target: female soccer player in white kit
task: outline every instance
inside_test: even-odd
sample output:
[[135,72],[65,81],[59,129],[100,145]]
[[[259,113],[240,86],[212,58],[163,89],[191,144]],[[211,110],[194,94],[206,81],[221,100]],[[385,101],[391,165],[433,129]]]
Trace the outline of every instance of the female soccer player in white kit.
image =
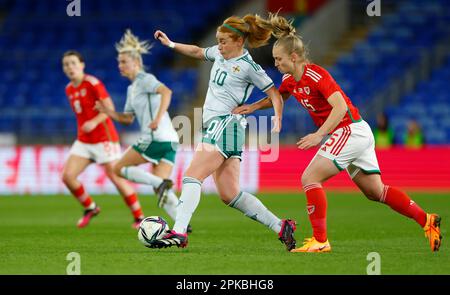
[[[425,235],[428,239],[432,251],[438,251],[441,242],[440,225],[440,217],[436,214],[427,214],[401,190],[383,183],[375,151],[375,141],[370,127],[361,117],[358,110],[352,103],[329,73],[323,68],[308,61],[304,45],[300,37],[295,34],[295,28],[283,17],[276,15],[271,15],[267,21],[260,20],[268,29],[272,29],[277,40],[273,48],[273,56],[275,60],[275,66],[284,74],[279,90],[285,100],[293,95],[309,113],[319,129],[315,132],[302,137],[297,143],[299,149],[307,149],[319,145],[328,134],[330,136],[322,145],[303,173],[301,179],[307,200],[307,210],[313,230],[313,237],[306,239],[303,246],[290,252],[328,252],[332,249],[327,237],[326,217],[327,203],[325,192],[322,187],[322,183],[346,169],[352,180],[368,199],[386,204],[399,213],[414,220],[423,228]],[[253,104],[241,106],[233,111],[238,114],[248,114],[258,109],[271,107],[272,103],[269,98],[265,98]]]
[[271,31],[263,29],[259,26],[254,15],[248,15],[243,18],[233,16],[225,20],[222,25],[218,27],[216,36],[218,45],[207,48],[201,48],[196,46],[172,42],[163,31],[156,31],[154,35],[162,44],[190,57],[213,62],[206,99],[203,108],[203,135],[202,142],[197,146],[193,159],[184,175],[182,191],[176,221],[172,230],[160,240],[155,241],[154,247],[166,247],[174,245],[181,247],[187,247],[186,228],[200,200],[202,181],[212,173],[219,195],[224,203],[240,211],[247,216],[265,225],[278,234],[280,240],[285,244],[288,251],[295,247],[295,240],[293,235],[295,230],[295,222],[290,220],[281,220],[265,207],[254,195],[240,190],[239,179],[241,153],[245,138],[246,119],[240,115],[232,115],[232,110],[246,101],[255,86],[265,92],[274,104],[275,116],[273,132],[280,132],[283,102],[272,81],[258,64],[254,62],[243,44],[248,41],[250,47],[259,47],[265,44],[271,35]]
[[[128,148],[124,154],[114,166],[114,172],[118,175],[136,183],[151,185],[158,195],[158,206],[163,208],[171,218],[175,220],[178,199],[172,189],[172,182],[169,178],[172,172],[179,140],[178,135],[173,126],[167,110],[170,104],[172,91],[153,75],[144,71],[142,55],[148,53],[151,48],[147,41],[141,41],[128,29],[116,47],[118,54],[118,64],[121,75],[132,81],[127,90],[127,98],[123,114],[119,113],[99,102],[96,107],[99,111],[105,113],[114,120],[126,125],[131,124],[136,117],[139,123],[141,131],[141,136],[133,146]],[[135,166],[149,162],[153,164],[153,174]]]

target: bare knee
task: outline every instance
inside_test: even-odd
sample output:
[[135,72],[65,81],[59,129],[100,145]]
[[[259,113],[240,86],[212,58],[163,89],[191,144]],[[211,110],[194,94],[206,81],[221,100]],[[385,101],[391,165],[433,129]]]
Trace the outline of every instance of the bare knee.
[[309,180],[306,174],[304,172],[301,176],[301,182],[302,186],[304,186],[308,184],[308,180]]
[[106,169],[105,170],[106,176],[114,183],[116,183],[119,176],[118,174],[117,176],[115,169],[114,171],[114,167],[110,167]]
[[61,174],[61,179],[63,183],[67,186],[69,186],[74,182],[76,181],[76,175],[73,174],[68,171],[63,171],[62,176]]
[[187,177],[196,179],[201,182],[203,182],[206,178],[209,175],[205,176],[203,175],[194,169],[190,168],[192,167],[190,165],[185,172],[183,176],[183,177]]
[[226,194],[220,194],[221,201],[226,205],[228,205],[232,201],[234,197]]
[[317,178],[313,177],[310,173],[306,173],[304,172],[301,177],[301,182],[303,187],[310,184],[317,183],[322,183]]
[[240,188],[232,185],[231,186],[219,189],[218,190],[219,195],[223,203],[227,205],[233,201],[240,193]]
[[117,177],[121,177],[121,170],[123,167],[124,166],[119,163],[115,163],[112,167],[112,169],[107,169],[106,172],[109,178]]
[[364,195],[370,200],[379,202],[381,200],[382,192],[383,194],[384,185],[380,186],[372,186],[363,190]]

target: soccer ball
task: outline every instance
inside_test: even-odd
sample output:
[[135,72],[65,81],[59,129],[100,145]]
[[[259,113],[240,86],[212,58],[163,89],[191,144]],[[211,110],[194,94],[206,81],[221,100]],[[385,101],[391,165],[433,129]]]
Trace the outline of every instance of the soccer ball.
[[169,230],[169,226],[167,222],[162,217],[158,216],[150,216],[143,219],[139,226],[138,235],[139,240],[144,246],[148,247],[152,247],[152,242],[163,237],[167,230]]

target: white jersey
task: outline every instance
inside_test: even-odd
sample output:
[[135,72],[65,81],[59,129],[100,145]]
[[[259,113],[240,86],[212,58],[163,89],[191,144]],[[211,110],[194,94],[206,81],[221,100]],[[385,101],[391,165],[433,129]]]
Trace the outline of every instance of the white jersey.
[[216,44],[216,46],[206,48],[204,52],[205,58],[210,61],[214,62],[210,75],[210,80],[205,102],[203,108],[203,123],[205,123],[213,117],[230,114],[234,108],[245,103],[255,86],[264,92],[271,88],[274,84],[270,77],[267,75],[260,65],[256,64],[246,49],[244,49],[244,54],[240,56],[226,60],[221,55]]
[[161,95],[156,92],[157,89],[162,83],[156,79],[154,75],[141,71],[138,74],[132,84],[127,88],[127,98],[124,110],[125,113],[132,113],[138,121],[142,134],[140,139],[147,143],[154,141],[161,142],[179,142],[178,135],[173,126],[168,112],[164,113],[157,129],[154,131],[149,128],[150,123],[154,120],[161,104]]

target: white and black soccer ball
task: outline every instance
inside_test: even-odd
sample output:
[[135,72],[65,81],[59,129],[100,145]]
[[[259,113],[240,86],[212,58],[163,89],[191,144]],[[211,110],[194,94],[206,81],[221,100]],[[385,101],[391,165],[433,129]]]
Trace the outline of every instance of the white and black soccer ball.
[[138,239],[144,246],[148,247],[152,247],[152,242],[158,239],[162,238],[169,229],[168,223],[162,217],[158,216],[151,216],[147,217],[141,221],[138,232]]

